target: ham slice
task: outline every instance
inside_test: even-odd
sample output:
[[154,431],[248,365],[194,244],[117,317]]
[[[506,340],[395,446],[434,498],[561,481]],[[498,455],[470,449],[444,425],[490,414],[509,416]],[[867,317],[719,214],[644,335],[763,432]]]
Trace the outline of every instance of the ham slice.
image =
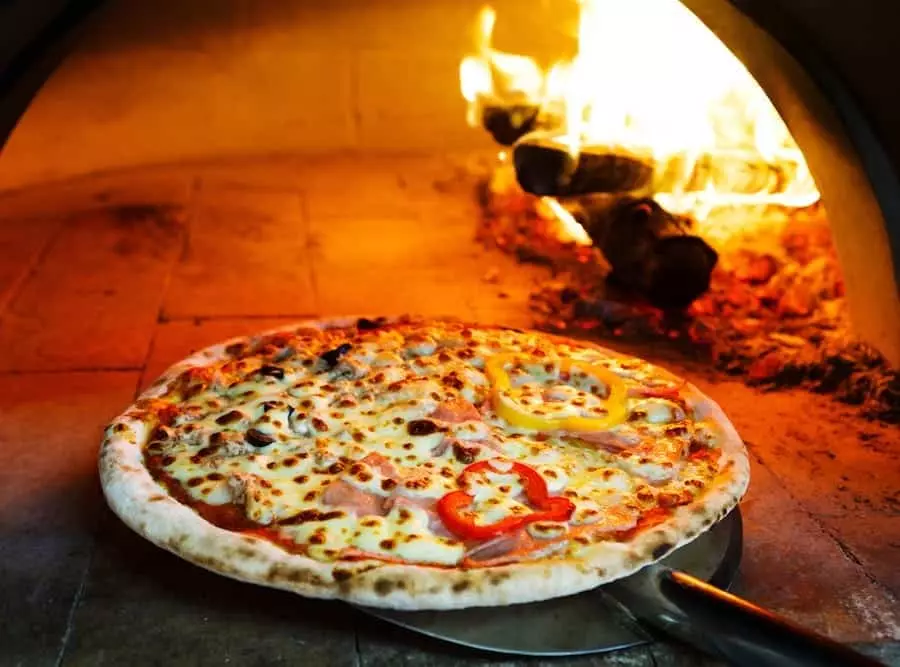
[[538,540],[529,535],[525,527],[512,532],[498,536],[475,546],[465,554],[462,562],[463,566],[472,567],[490,567],[532,560],[549,556],[559,552],[567,548],[569,541],[567,536],[549,540]]
[[345,509],[359,516],[370,515],[385,515],[384,499],[376,494],[365,492],[342,480],[336,478],[327,487],[322,497],[323,504]]
[[596,522],[572,528],[570,534],[575,535],[600,536],[630,530],[636,526],[640,517],[640,512],[626,507],[606,507]]
[[640,444],[641,440],[640,436],[635,433],[626,433],[611,431],[589,431],[576,434],[572,436],[579,440],[596,446],[602,449],[615,453],[630,449]]
[[443,402],[429,415],[432,419],[449,423],[458,423],[468,421],[480,421],[482,417],[477,408],[470,402],[461,398],[457,398]]
[[371,452],[360,461],[379,471],[384,476],[395,480],[401,477],[401,473],[391,460],[379,453],[375,452]]

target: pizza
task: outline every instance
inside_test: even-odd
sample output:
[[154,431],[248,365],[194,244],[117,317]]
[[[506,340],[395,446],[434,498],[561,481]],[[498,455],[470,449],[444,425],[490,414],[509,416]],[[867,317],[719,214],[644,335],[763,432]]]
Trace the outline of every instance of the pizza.
[[443,609],[522,603],[572,594],[624,577],[695,538],[734,507],[748,488],[749,462],[743,443],[721,410],[693,386],[652,364],[584,342],[532,331],[407,317],[307,322],[210,347],[173,366],[106,429],[98,462],[107,503],[127,525],[154,543],[198,565],[233,578],[315,597],[397,609]]

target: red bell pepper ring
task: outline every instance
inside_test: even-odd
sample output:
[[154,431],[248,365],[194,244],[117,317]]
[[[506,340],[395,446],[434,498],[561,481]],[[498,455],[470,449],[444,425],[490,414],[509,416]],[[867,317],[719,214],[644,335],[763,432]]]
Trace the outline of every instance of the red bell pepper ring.
[[508,471],[499,470],[491,465],[489,460],[474,463],[466,467],[458,478],[460,485],[465,487],[471,475],[488,471],[500,473],[510,472],[516,474],[522,483],[526,497],[535,510],[529,514],[509,516],[490,524],[476,524],[473,515],[465,511],[474,503],[473,497],[463,489],[448,493],[439,500],[436,509],[446,528],[455,535],[465,540],[484,540],[519,528],[527,524],[539,521],[568,521],[575,509],[574,503],[563,496],[550,496],[544,479],[535,469],[518,462],[506,462],[510,467]]

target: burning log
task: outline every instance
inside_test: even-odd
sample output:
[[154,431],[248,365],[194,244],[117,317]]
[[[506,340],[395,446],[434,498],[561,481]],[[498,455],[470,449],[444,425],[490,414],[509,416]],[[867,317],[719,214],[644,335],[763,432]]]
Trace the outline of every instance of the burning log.
[[511,146],[523,136],[533,131],[537,128],[540,111],[540,106],[536,104],[519,104],[507,106],[496,104],[486,104],[481,110],[481,124],[491,135],[496,142],[504,146]]
[[622,152],[614,152],[606,148],[584,146],[575,156],[561,138],[536,133],[524,137],[516,143],[513,149],[513,161],[518,182],[525,192],[541,196],[564,197],[600,193],[619,193],[632,192],[648,186],[653,178],[653,162]]
[[596,200],[583,205],[580,214],[584,228],[594,243],[602,252],[612,268],[607,283],[643,298],[652,305],[664,310],[682,310],[709,289],[712,272],[719,256],[703,239],[689,233],[690,223],[687,219],[670,214],[650,198],[615,197],[600,201]]

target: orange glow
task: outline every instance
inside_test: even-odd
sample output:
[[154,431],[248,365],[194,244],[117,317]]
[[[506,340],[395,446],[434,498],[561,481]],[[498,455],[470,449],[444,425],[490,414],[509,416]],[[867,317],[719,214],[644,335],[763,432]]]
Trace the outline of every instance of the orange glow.
[[591,245],[592,241],[583,227],[576,220],[568,210],[552,197],[542,197],[540,201],[543,206],[547,209],[551,217],[559,223],[556,233],[561,240],[573,242],[579,245]]
[[[513,103],[527,100],[560,117],[562,124],[559,130],[574,153],[585,144],[652,156],[655,165],[653,183],[648,194],[673,213],[691,214],[702,223],[714,210],[752,206],[808,207],[820,197],[802,154],[768,98],[743,65],[700,20],[676,0],[580,0],[579,49],[575,58],[542,71],[530,57],[497,52],[490,44],[496,16],[491,8],[484,8],[479,16],[475,50],[461,62],[460,72],[462,93],[469,104],[469,124],[478,125],[480,105],[488,101]],[[566,229],[563,207],[548,203]]]

